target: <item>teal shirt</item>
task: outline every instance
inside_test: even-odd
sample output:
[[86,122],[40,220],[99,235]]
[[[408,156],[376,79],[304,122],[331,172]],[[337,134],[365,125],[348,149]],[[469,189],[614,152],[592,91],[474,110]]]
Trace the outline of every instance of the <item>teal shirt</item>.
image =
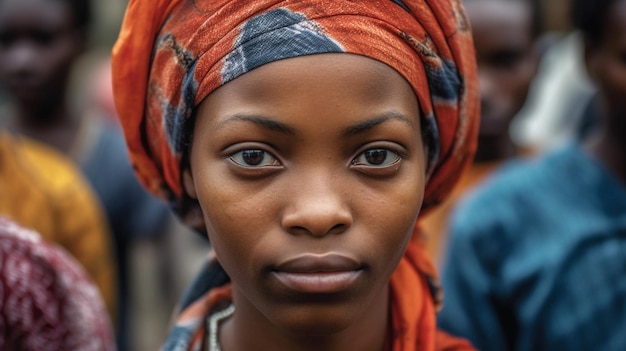
[[451,240],[443,270],[444,306],[438,321],[440,327],[456,335],[468,338],[481,350],[604,350],[626,350],[626,189],[576,143],[534,161],[515,161],[508,164],[491,179],[467,197],[454,212],[451,225]]

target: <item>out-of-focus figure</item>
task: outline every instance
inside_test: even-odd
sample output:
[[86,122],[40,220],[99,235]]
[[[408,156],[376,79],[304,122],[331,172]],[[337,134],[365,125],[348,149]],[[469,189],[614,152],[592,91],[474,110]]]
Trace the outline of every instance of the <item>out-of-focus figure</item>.
[[79,261],[98,286],[110,313],[115,311],[115,281],[110,242],[104,215],[94,194],[78,170],[60,154],[37,142],[0,131],[0,213],[18,222],[39,232],[45,240],[61,245]]
[[[81,105],[70,91],[71,74],[79,57],[87,50],[91,19],[91,4],[89,0],[48,1],[44,0],[0,0],[0,81],[5,85],[8,101],[1,113],[0,124],[12,134],[30,137],[53,147],[73,160],[81,169],[95,191],[106,213],[115,251],[114,258],[118,268],[118,284],[110,282],[109,287],[113,289],[119,288],[117,329],[120,340],[119,349],[124,350],[129,331],[128,319],[130,288],[128,260],[128,247],[131,241],[139,237],[154,237],[163,231],[170,216],[165,205],[153,198],[140,186],[133,173],[127,155],[126,146],[118,126],[109,119],[87,114],[77,107]],[[107,255],[106,246],[101,247]]]
[[60,247],[42,240],[36,232],[24,229],[15,223],[0,216],[0,314],[0,349],[10,351],[115,351],[114,339],[109,319],[98,291],[80,265]]
[[626,216],[626,94],[626,0],[604,0],[600,1],[572,0],[572,21],[582,34],[584,50],[580,52],[590,77],[598,89],[596,127],[586,141],[574,140],[538,160],[512,163],[465,201],[453,216],[451,244],[443,274],[443,284],[446,294],[444,307],[439,316],[439,323],[444,329],[469,338],[480,350],[626,350],[626,308]]
[[560,147],[572,138],[583,137],[594,124],[592,116],[594,105],[593,97],[596,90],[586,74],[582,55],[580,53],[583,44],[581,36],[577,31],[567,31],[569,32],[556,34],[551,38],[555,39],[544,55],[537,75],[533,82],[530,93],[528,102],[512,123],[511,134],[516,144],[526,148],[532,149],[538,153],[544,153]]
[[466,0],[464,4],[473,29],[473,36],[476,50],[481,98],[481,120],[478,147],[474,163],[469,171],[464,174],[449,200],[424,218],[420,224],[427,235],[427,248],[434,261],[438,262],[446,247],[449,215],[459,198],[481,181],[502,163],[520,152],[512,140],[509,131],[511,122],[524,105],[541,57],[540,39],[543,32],[541,4],[539,0],[516,0],[512,1],[490,0]]

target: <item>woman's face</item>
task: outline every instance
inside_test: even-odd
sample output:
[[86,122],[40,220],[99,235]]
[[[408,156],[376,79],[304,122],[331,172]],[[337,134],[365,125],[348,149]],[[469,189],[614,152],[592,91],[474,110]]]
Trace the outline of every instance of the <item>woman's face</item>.
[[190,159],[191,170],[184,173],[185,189],[201,206],[209,237],[220,262],[233,281],[236,320],[244,315],[258,325],[270,324],[280,329],[311,334],[338,332],[368,317],[369,312],[387,304],[388,281],[404,252],[422,203],[425,180],[425,152],[421,136],[419,105],[411,87],[394,69],[368,58],[346,54],[322,54],[283,60],[264,65],[222,86],[203,101],[198,110]]
[[84,33],[74,25],[74,19],[69,5],[63,1],[25,0],[2,0],[0,4],[0,83],[4,83],[8,91],[18,104],[25,106],[43,104],[57,103],[65,88],[72,64],[84,48]]
[[534,46],[532,5],[529,0],[515,1],[510,1],[488,0],[490,1],[465,1],[464,5],[471,24],[476,53],[481,101],[481,115],[480,136],[483,140],[497,138],[508,135],[510,123],[525,103],[529,88],[538,66],[539,56]]

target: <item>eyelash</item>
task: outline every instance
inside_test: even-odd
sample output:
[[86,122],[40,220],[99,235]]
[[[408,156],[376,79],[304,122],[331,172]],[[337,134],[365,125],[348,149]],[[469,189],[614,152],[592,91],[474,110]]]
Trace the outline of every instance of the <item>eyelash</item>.
[[[240,166],[247,168],[253,168],[273,166],[279,166],[281,165],[280,161],[269,152],[262,149],[252,148],[248,148],[236,152],[230,155],[229,158],[231,161]],[[272,158],[271,162],[272,164],[263,165],[255,164],[244,164],[248,162],[242,159],[245,157],[247,152],[248,156],[254,156],[258,157],[260,156],[263,158],[258,162],[260,163],[266,159],[266,155]]]
[[[350,162],[350,166],[366,174],[373,175],[377,175],[381,172],[386,174],[390,171],[395,171],[400,162],[407,157],[403,154],[388,147],[381,146],[376,147],[370,147],[358,153]],[[237,166],[249,170],[260,171],[264,169],[277,169],[283,165],[281,161],[270,152],[261,148],[253,147],[249,147],[229,154],[228,159]],[[367,160],[368,157],[384,157],[378,164],[373,164],[372,160]],[[258,160],[251,160],[250,157],[256,158]]]
[[[397,163],[403,158],[401,154],[392,150],[386,148],[382,148],[370,148],[362,152],[356,157],[351,161],[351,165],[356,166],[362,166],[379,168],[383,168],[391,166]],[[377,157],[384,156],[383,160],[378,163],[374,165],[369,165],[364,162],[359,162],[359,160],[363,158],[368,163],[367,156],[372,156]],[[391,155],[393,158],[390,163],[388,159]]]

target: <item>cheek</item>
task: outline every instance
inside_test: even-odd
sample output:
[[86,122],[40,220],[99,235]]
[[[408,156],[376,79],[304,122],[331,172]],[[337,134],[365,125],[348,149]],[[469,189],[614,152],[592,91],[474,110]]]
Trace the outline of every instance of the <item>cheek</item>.
[[362,191],[360,196],[362,203],[361,219],[367,227],[367,231],[374,234],[370,237],[372,241],[368,244],[381,250],[377,254],[395,264],[401,257],[408,242],[421,207],[424,188],[424,182],[419,176],[414,179],[403,182],[400,186],[380,192],[372,192]]
[[41,66],[41,70],[50,76],[59,77],[59,78],[65,76],[70,70],[78,54],[76,46],[79,44],[69,39],[61,39],[51,46],[40,50],[42,59]]
[[245,188],[234,186],[231,181],[207,174],[202,178],[211,180],[207,182],[197,182],[197,192],[198,200],[202,209],[205,224],[210,241],[220,261],[227,268],[244,269],[249,261],[254,257],[255,248],[266,240],[271,239],[262,234],[271,231],[272,223],[275,217],[271,215],[272,207],[272,199],[264,193],[256,193]]

